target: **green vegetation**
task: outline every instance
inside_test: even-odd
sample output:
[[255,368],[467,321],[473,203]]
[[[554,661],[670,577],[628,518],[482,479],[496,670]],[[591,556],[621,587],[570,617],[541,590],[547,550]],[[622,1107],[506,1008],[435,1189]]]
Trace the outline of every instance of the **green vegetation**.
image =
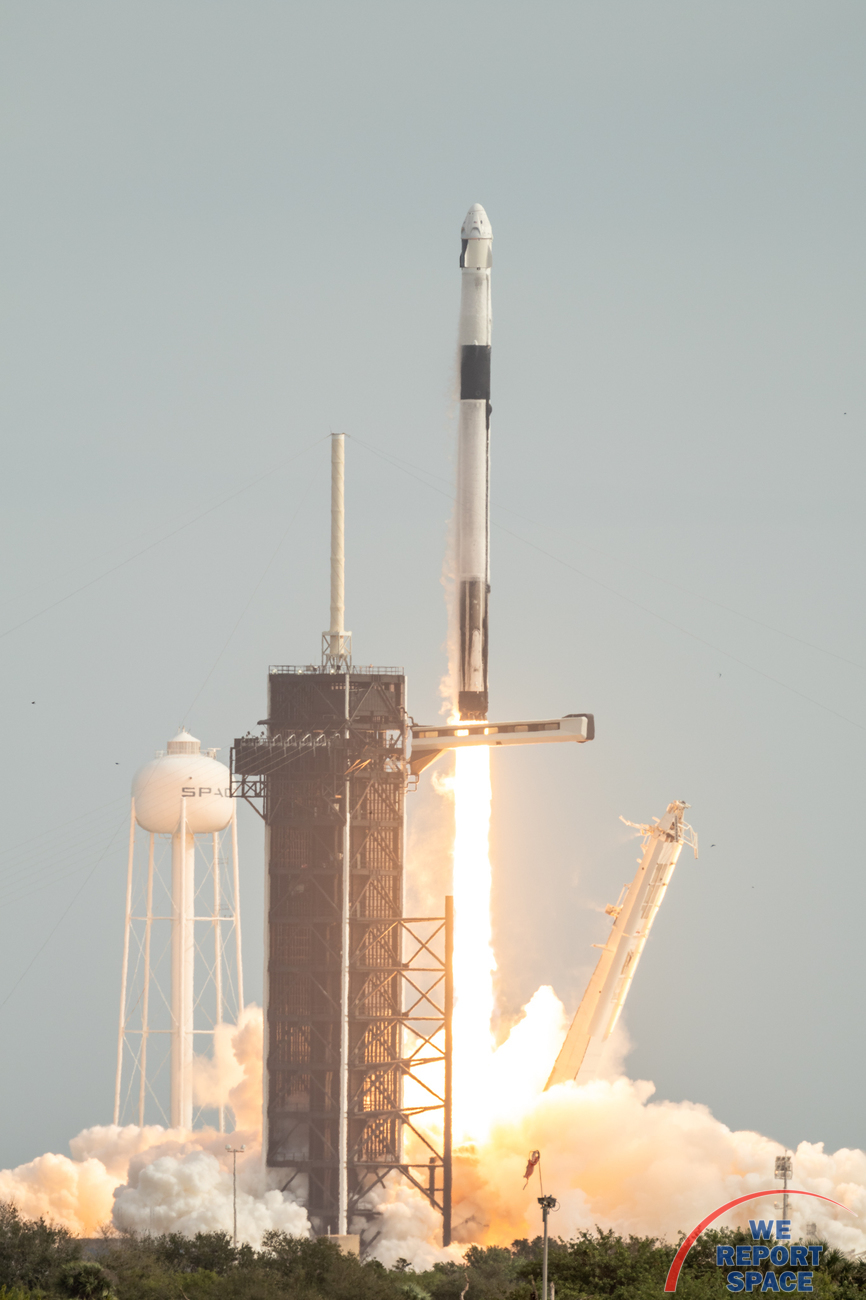
[[46,1288],[58,1279],[63,1267],[80,1256],[80,1247],[66,1230],[51,1226],[43,1220],[31,1221],[24,1219],[13,1205],[0,1203],[0,1287],[3,1300],[19,1300],[18,1294]]
[[[439,1264],[419,1274],[403,1259],[390,1270],[373,1259],[364,1263],[344,1254],[327,1238],[313,1240],[269,1232],[259,1252],[246,1245],[235,1249],[226,1233],[105,1238],[95,1259],[83,1257],[82,1243],[42,1220],[28,1222],[12,1205],[0,1205],[0,1300],[52,1300],[78,1296],[86,1300],[461,1300],[539,1300],[542,1240],[520,1240],[507,1247],[469,1247],[462,1264]],[[549,1274],[559,1300],[663,1300],[664,1281],[676,1247],[652,1238],[624,1238],[601,1230],[550,1243]],[[706,1233],[691,1250],[679,1281],[677,1300],[730,1300],[723,1271],[715,1265],[715,1245],[751,1242],[747,1233],[725,1229]],[[866,1300],[866,1263],[827,1249],[814,1276],[816,1300]]]

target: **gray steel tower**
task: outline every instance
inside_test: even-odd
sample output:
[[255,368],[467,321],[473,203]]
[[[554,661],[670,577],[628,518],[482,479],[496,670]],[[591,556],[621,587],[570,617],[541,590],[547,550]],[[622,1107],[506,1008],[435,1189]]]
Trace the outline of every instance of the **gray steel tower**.
[[[236,739],[231,759],[236,794],[261,802],[266,829],[265,1153],[269,1169],[285,1171],[284,1187],[306,1204],[315,1231],[345,1234],[353,1221],[373,1213],[364,1197],[392,1171],[399,1170],[445,1212],[451,1163],[430,1144],[423,1166],[403,1160],[403,1081],[417,1065],[445,1060],[443,1048],[430,1042],[446,1022],[445,919],[403,917],[404,803],[408,779],[406,685],[402,669],[381,667],[351,668],[351,635],[343,630],[343,436],[335,435],[332,445],[331,628],[323,636],[322,665],[269,669],[267,733]],[[404,1051],[403,1028],[413,1028],[413,1050]],[[428,1110],[442,1109],[448,1097],[431,1095]],[[413,998],[406,999],[406,976],[413,976]]]
[[331,673],[299,668],[271,668],[269,676],[268,736],[235,741],[234,770],[238,775],[263,777],[267,860],[266,1161],[269,1168],[288,1170],[286,1186],[301,1194],[316,1229],[343,1232],[367,1184],[360,1171],[401,1164],[401,926],[403,906],[405,679],[399,670]]

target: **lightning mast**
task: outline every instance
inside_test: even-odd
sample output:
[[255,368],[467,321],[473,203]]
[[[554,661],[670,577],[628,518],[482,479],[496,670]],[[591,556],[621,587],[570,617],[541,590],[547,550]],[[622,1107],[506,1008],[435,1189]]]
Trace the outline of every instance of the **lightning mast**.
[[345,610],[345,433],[332,434],[331,453],[331,544],[330,567],[330,629],[322,636],[322,671],[333,672],[351,671],[351,633],[344,630]]

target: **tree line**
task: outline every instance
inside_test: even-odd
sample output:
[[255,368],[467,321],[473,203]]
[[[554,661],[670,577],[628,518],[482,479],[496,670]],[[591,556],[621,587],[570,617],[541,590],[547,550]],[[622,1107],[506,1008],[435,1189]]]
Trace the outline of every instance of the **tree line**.
[[[101,1300],[462,1300],[540,1300],[541,1239],[514,1241],[510,1247],[468,1247],[463,1263],[441,1263],[419,1273],[404,1259],[389,1269],[377,1261],[345,1255],[328,1238],[308,1239],[270,1231],[258,1251],[245,1244],[235,1248],[224,1232],[105,1237],[94,1257],[85,1257],[84,1242],[45,1220],[26,1220],[13,1204],[0,1205],[0,1300],[52,1300],[68,1297]],[[549,1250],[549,1277],[555,1289],[555,1300],[662,1300],[665,1278],[677,1246],[652,1237],[626,1237],[598,1229],[567,1240],[552,1239]],[[692,1248],[679,1279],[677,1300],[728,1300],[726,1270],[716,1266],[717,1244],[751,1244],[751,1235],[738,1230],[708,1231]],[[866,1300],[866,1263],[825,1247],[821,1267],[814,1272],[815,1300]]]

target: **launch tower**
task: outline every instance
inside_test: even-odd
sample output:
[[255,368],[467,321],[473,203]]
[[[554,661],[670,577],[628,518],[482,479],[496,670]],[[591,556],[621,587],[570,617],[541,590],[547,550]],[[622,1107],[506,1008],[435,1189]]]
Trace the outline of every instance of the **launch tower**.
[[347,1232],[339,1207],[348,1211],[358,1189],[349,1185],[349,1165],[391,1165],[400,1163],[400,950],[403,889],[405,678],[397,669],[332,672],[280,666],[269,670],[268,737],[239,739],[234,746],[234,773],[262,778],[267,833],[266,1162],[269,1168],[287,1170],[287,1187],[301,1194],[317,1229]]
[[[406,919],[403,914],[404,802],[408,774],[406,682],[401,668],[351,665],[351,635],[343,630],[343,434],[332,440],[331,627],[324,635],[321,666],[273,667],[269,670],[266,733],[235,740],[232,759],[235,792],[261,806],[266,828],[265,1156],[268,1168],[285,1172],[282,1186],[305,1203],[315,1230],[345,1234],[353,1220],[369,1211],[364,1196],[391,1172],[398,1169],[443,1209],[447,1182],[443,1157],[431,1147],[423,1165],[407,1165],[402,1156],[403,1082],[416,1065],[445,1059],[429,1040],[445,1025],[444,958],[431,974],[432,951],[442,949],[446,918]],[[414,956],[432,977],[420,980],[412,1016],[406,1013],[405,982]],[[414,1027],[418,1050],[404,1052],[403,1028]],[[429,1110],[442,1109],[447,1099],[428,1090]]]

